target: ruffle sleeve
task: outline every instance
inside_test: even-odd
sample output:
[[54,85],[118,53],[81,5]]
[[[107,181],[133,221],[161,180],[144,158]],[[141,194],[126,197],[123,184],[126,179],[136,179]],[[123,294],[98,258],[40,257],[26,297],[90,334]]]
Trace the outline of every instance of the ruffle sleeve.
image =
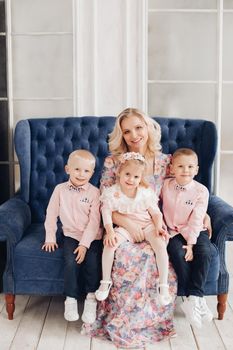
[[135,198],[128,198],[125,194],[121,192],[119,185],[115,185],[111,187],[104,189],[100,197],[103,207],[108,208],[112,211],[117,211],[123,214],[128,214],[135,213],[148,210],[148,208],[152,208],[154,211],[158,211],[158,207],[157,205],[158,199],[154,192],[150,189],[141,187],[138,189],[137,194]]

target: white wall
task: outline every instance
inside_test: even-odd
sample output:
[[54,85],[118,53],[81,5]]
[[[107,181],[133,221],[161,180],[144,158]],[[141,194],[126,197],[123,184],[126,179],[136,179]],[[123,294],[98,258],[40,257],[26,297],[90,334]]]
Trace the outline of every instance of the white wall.
[[74,31],[75,35],[74,40],[74,85],[75,114],[80,115],[92,114],[97,115],[117,115],[120,111],[129,106],[137,106],[143,109],[146,107],[146,100],[144,84],[146,81],[146,67],[143,63],[146,57],[145,46],[145,34],[146,2],[139,0],[102,0],[98,1],[88,0],[78,0],[74,2]]
[[216,187],[217,193],[226,200],[233,204],[233,189],[231,182],[233,171],[233,124],[231,116],[233,109],[232,97],[233,89],[233,49],[232,45],[233,27],[233,0],[148,0],[148,7],[148,106],[149,114],[154,115],[181,117],[188,118],[207,119],[213,121],[217,125],[219,143],[216,167]]
[[19,119],[30,117],[51,115],[72,115],[73,111],[73,64],[72,60],[73,40],[72,11],[72,0],[36,0],[32,1],[28,0],[12,0],[7,2],[10,3],[8,16],[11,20],[12,69],[12,85],[13,121],[14,125]]
[[143,60],[145,55],[143,30],[145,25],[143,21],[146,16],[145,9],[146,2],[139,0],[73,0],[33,0],[10,0],[8,17],[11,17],[12,74],[13,91],[12,95],[13,107],[13,120],[14,124],[21,118],[41,116],[86,115],[116,115],[127,106],[134,105],[145,108],[145,90],[143,84],[145,80],[145,67]]

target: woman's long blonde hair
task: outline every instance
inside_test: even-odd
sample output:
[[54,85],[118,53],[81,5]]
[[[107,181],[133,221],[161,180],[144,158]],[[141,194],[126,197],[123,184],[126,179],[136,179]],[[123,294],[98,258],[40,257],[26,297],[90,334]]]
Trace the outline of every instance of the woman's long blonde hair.
[[109,135],[109,150],[113,155],[118,156],[124,153],[129,151],[128,147],[124,140],[122,131],[121,126],[122,121],[127,118],[131,116],[135,116],[137,117],[146,124],[148,132],[148,141],[146,155],[152,156],[160,150],[161,150],[160,139],[161,141],[161,129],[159,124],[154,120],[148,116],[138,109],[134,108],[127,108],[120,113],[117,118],[115,124],[113,131]]

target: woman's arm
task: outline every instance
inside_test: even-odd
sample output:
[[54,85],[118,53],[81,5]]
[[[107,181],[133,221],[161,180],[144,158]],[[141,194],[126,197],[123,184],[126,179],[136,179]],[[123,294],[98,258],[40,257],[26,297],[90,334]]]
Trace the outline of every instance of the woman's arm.
[[136,242],[142,242],[145,238],[142,228],[136,224],[131,220],[127,217],[127,215],[119,213],[120,212],[114,212],[113,211],[112,216],[113,223],[117,225],[118,226],[122,227],[128,231],[135,243]]
[[102,193],[104,188],[109,187],[115,184],[116,180],[116,171],[117,167],[116,162],[115,162],[113,157],[111,156],[107,157],[106,156],[103,167],[100,182],[100,192]]

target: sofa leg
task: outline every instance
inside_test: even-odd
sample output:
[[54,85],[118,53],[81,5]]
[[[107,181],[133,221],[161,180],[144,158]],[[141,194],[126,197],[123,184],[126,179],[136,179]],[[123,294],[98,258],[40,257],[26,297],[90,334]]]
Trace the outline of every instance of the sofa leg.
[[217,297],[218,302],[217,307],[218,315],[218,319],[221,320],[223,319],[226,308],[226,305],[228,294],[219,294]]
[[9,320],[13,320],[13,315],[15,308],[15,295],[11,294],[5,294],[6,307],[7,315],[8,313],[8,318]]

